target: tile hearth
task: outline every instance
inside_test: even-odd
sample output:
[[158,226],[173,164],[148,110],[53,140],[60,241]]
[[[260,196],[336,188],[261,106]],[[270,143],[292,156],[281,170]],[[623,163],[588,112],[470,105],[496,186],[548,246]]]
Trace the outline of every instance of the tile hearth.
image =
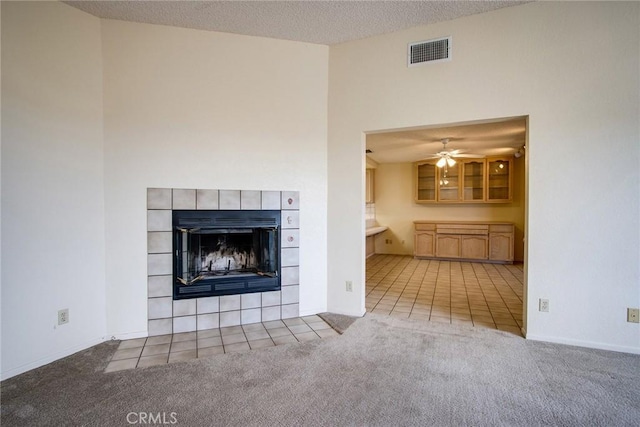
[[174,362],[203,358],[219,354],[234,353],[273,347],[279,345],[298,343],[340,335],[318,316],[309,316],[242,325],[184,333],[156,336],[122,341],[104,372],[112,372],[129,369],[161,365]]
[[[300,229],[299,224],[300,196],[298,191],[273,191],[194,189],[147,188],[147,210],[148,332],[148,336],[161,336],[294,318],[300,315],[299,304],[300,284],[299,265],[299,249]],[[172,257],[172,210],[281,210],[281,289],[277,291],[248,293],[240,295],[205,297],[182,300],[173,300]]]

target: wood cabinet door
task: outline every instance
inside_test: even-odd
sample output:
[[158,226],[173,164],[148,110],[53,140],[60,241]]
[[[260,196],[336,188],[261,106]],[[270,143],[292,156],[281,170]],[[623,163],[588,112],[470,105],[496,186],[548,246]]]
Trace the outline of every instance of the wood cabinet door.
[[467,160],[462,162],[463,169],[462,196],[463,201],[481,202],[485,200],[485,166],[486,162],[483,158],[482,160]]
[[499,261],[513,261],[513,233],[490,233],[489,242],[489,259]]
[[428,163],[417,163],[415,167],[415,201],[419,203],[430,202],[436,202],[436,183],[437,175],[435,163],[430,162]]
[[461,240],[460,236],[456,235],[438,235],[436,239],[436,256],[443,258],[460,258],[461,250]]
[[438,172],[438,202],[459,202],[461,199],[460,188],[461,190],[460,175],[460,169],[461,171],[460,163],[457,163],[453,166],[446,166],[443,168],[437,168]]
[[486,235],[482,236],[461,236],[461,257],[465,259],[488,259],[488,239]]
[[416,232],[415,237],[414,256],[420,256],[431,257],[435,256],[435,252],[434,247],[435,245],[434,232]]
[[492,158],[487,160],[487,202],[506,202],[512,200],[512,175],[513,163],[511,158]]

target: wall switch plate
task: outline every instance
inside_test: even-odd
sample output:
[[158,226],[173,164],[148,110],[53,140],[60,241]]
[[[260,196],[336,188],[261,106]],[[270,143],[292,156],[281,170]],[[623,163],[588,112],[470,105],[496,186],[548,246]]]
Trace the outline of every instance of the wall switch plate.
[[627,322],[636,323],[640,323],[640,309],[636,308],[628,308],[627,311]]
[[63,309],[58,311],[58,325],[60,325],[65,324],[69,322],[69,309]]
[[353,290],[353,286],[352,281],[346,281],[346,291],[348,292],[352,292]]
[[549,300],[547,299],[539,299],[539,311],[542,312],[549,312]]

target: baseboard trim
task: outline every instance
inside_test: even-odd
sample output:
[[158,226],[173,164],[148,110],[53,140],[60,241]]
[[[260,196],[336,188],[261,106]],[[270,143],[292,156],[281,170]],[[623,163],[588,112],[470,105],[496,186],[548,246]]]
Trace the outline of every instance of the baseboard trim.
[[118,334],[111,335],[110,337],[105,337],[105,341],[108,340],[126,340],[140,338],[144,338],[148,337],[148,331],[140,331],[138,332],[134,332]]
[[0,375],[0,380],[3,381],[18,375],[40,367],[58,360],[106,341],[106,337],[100,337],[87,341],[83,343],[46,356],[35,361],[4,371]]
[[588,348],[634,354],[640,354],[640,348],[636,347],[613,345],[602,343],[578,340],[574,340],[560,337],[553,337],[531,334],[527,334],[526,339],[534,341],[547,342],[557,344],[561,344],[574,346]]

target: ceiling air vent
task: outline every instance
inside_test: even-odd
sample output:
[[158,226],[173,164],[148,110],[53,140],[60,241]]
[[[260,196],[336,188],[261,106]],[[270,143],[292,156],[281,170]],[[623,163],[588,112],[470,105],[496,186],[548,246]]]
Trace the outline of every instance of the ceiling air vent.
[[451,60],[451,37],[437,39],[412,43],[408,47],[408,66],[414,66],[424,64]]

